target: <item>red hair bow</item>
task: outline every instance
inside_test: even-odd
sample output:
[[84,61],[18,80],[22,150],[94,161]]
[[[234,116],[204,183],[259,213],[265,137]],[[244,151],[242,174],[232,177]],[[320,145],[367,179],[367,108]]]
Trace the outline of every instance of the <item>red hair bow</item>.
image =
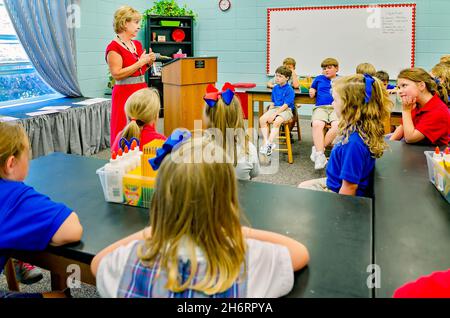
[[206,93],[203,98],[208,105],[210,107],[214,107],[217,101],[219,96],[221,96],[225,103],[225,104],[229,105],[231,102],[234,96],[235,89],[233,85],[228,82],[226,82],[223,86],[221,91],[217,91],[219,90],[214,86],[215,85],[209,84],[206,89]]

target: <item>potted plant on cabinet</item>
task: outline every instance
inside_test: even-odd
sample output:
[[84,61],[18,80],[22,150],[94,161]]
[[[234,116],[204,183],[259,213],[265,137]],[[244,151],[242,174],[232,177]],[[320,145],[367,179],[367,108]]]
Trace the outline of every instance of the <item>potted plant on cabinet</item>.
[[197,14],[195,13],[185,5],[181,7],[178,4],[175,0],[157,0],[151,8],[146,10],[144,13],[144,18],[149,15],[155,15],[172,17],[183,16],[192,16],[194,20],[197,18]]

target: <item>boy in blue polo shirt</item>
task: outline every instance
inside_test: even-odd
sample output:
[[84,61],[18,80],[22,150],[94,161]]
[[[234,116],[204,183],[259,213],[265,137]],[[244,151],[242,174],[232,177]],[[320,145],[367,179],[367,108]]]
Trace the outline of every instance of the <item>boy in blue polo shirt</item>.
[[[77,216],[72,210],[63,204],[54,202],[48,197],[39,193],[22,182],[28,175],[30,146],[25,130],[20,126],[0,122],[0,275],[9,257],[2,252],[9,249],[16,250],[38,251],[43,250],[50,244],[56,246],[81,240],[82,229]],[[0,298],[33,297],[39,297],[39,294],[24,295],[0,291]]]
[[[294,89],[298,89],[300,86],[300,84],[298,76],[296,72],[296,62],[294,58],[288,57],[283,60],[283,66],[285,66],[291,70],[292,74],[288,82]],[[268,89],[269,88],[273,88],[276,84],[276,79],[274,76],[267,84]]]
[[[312,117],[312,128],[313,142],[314,144],[310,158],[315,164],[315,170],[323,169],[326,166],[327,162],[324,152],[325,148],[335,139],[338,129],[338,118],[332,106],[333,98],[331,94],[331,87],[332,81],[336,78],[339,67],[339,64],[337,60],[333,58],[326,58],[321,64],[323,73],[315,78],[311,86],[309,93],[310,97],[312,98],[316,97],[316,106],[313,110]],[[327,123],[331,124],[331,127],[324,137],[323,131]]]
[[[273,142],[279,133],[279,128],[284,122],[293,118],[295,93],[292,87],[287,83],[292,75],[292,71],[288,68],[284,66],[281,66],[276,69],[275,76],[276,84],[273,89],[271,98],[273,103],[269,107],[268,111],[260,117],[260,125],[264,141],[264,145],[260,149],[260,153],[269,156],[271,155],[273,150],[276,146]],[[273,124],[272,130],[269,137],[268,134],[268,125]]]

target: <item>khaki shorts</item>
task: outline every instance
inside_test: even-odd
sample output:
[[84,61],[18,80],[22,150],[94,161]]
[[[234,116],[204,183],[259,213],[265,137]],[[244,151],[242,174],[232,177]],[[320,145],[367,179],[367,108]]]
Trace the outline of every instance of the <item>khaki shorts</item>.
[[326,178],[321,178],[309,180],[302,183],[298,186],[298,188],[307,189],[318,191],[327,192],[333,192],[332,190],[328,189],[326,184],[327,178],[325,177]]
[[[293,114],[291,109],[289,107],[288,109],[277,115],[284,119],[284,121],[287,121],[293,118]],[[267,115],[274,114],[278,111],[277,110],[276,108],[270,108],[266,113]]]
[[312,121],[317,120],[323,121],[327,123],[331,123],[333,121],[337,121],[338,119],[337,115],[332,106],[321,106],[313,108],[312,119]]

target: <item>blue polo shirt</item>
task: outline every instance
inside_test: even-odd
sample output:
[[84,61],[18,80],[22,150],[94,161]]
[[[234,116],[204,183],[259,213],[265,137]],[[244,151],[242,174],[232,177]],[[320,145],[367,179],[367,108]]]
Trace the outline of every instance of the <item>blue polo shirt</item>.
[[274,105],[276,107],[283,106],[281,105],[287,104],[289,108],[293,111],[295,106],[294,105],[295,93],[293,88],[288,84],[283,85],[285,86],[276,85],[273,87],[272,92],[271,98]]
[[370,176],[375,164],[375,159],[372,155],[369,149],[357,132],[353,132],[350,136],[348,141],[345,145],[341,142],[337,143],[332,150],[326,171],[327,179],[327,187],[334,192],[339,192],[342,185],[343,179],[350,183],[359,184],[356,193],[357,196],[363,196],[370,182]]
[[310,88],[314,88],[317,92],[316,93],[316,106],[329,105],[331,105],[333,101],[332,92],[332,88],[331,83],[332,85],[332,80],[328,78],[324,75],[318,75],[314,80]]
[[50,198],[37,192],[31,187],[19,182],[0,179],[0,274],[6,262],[6,258],[2,250],[9,249],[26,250],[33,251],[44,250],[50,242],[53,236],[71,213],[71,209],[60,203],[53,202]]

